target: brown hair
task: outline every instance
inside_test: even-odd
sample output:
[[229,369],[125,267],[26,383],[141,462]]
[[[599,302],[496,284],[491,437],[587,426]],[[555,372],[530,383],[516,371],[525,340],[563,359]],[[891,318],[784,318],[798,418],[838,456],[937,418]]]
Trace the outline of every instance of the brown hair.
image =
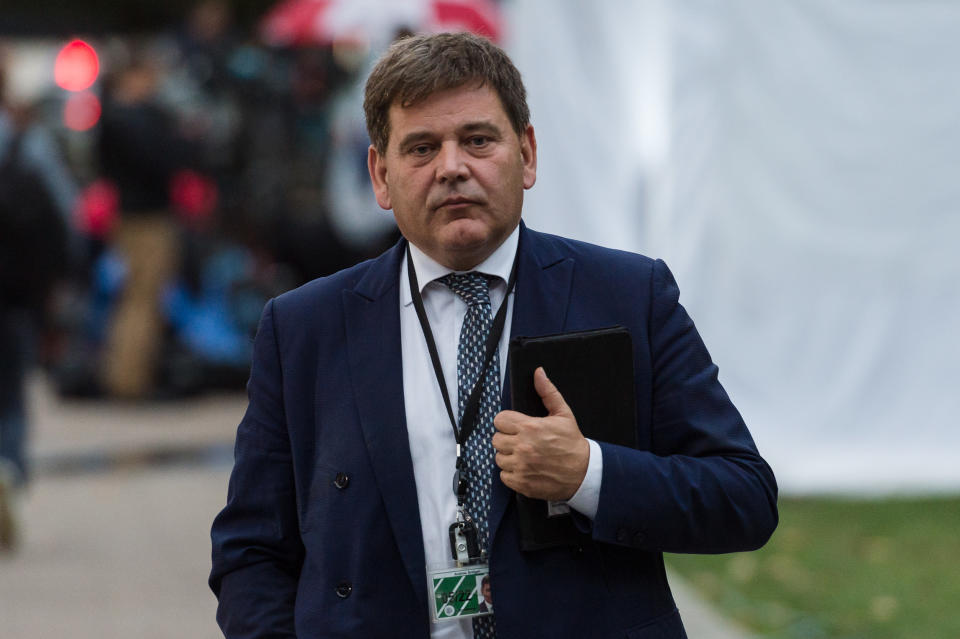
[[516,133],[522,135],[530,120],[525,89],[519,72],[504,51],[485,38],[469,33],[442,33],[404,38],[391,45],[372,71],[366,85],[364,107],[368,134],[378,153],[385,154],[390,134],[389,110],[394,103],[407,107],[422,101],[438,91],[457,88],[475,82],[477,87],[487,85],[495,90]]

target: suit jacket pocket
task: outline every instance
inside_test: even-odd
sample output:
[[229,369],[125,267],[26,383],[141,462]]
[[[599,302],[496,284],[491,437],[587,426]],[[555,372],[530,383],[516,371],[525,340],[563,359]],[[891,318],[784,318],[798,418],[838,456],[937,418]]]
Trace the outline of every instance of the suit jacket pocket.
[[626,630],[625,637],[628,639],[687,639],[687,637],[678,610],[675,609],[671,612],[655,618],[640,625]]

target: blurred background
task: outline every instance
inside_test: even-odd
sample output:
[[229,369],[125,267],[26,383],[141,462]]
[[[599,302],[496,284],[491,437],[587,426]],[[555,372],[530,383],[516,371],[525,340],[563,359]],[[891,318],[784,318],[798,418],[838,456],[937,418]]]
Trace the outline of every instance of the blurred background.
[[[960,234],[960,8],[953,2],[614,0],[587,4],[570,0],[269,0],[57,3],[4,0],[0,12],[0,386],[5,394],[0,434],[0,523],[6,493],[17,525],[0,532],[0,636],[216,636],[212,595],[204,590],[210,521],[225,499],[233,433],[242,414],[252,336],[264,301],[284,290],[379,253],[398,237],[391,215],[376,207],[367,176],[361,87],[373,62],[393,38],[408,32],[470,29],[504,45],[524,75],[539,146],[538,184],[526,196],[524,216],[530,227],[663,258],[678,277],[682,299],[720,368],[720,376],[782,484],[781,527],[764,551],[746,555],[668,558],[679,588],[686,583],[745,634],[774,637],[960,637],[960,536],[960,373],[960,260],[954,247]],[[18,380],[26,380],[26,401],[17,400]]]

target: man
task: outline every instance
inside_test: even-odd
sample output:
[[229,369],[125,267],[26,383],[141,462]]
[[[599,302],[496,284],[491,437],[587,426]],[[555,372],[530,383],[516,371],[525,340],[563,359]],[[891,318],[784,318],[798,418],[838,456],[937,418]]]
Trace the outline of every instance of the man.
[[161,304],[164,290],[176,276],[180,260],[179,251],[180,236],[176,218],[170,207],[170,184],[177,171],[189,166],[189,144],[177,134],[173,117],[159,101],[159,72],[152,60],[137,51],[127,64],[116,70],[108,82],[104,97],[103,115],[99,128],[98,150],[102,174],[116,185],[119,193],[120,218],[117,227],[111,234],[111,246],[124,258],[127,278],[109,318],[100,374],[102,387],[111,398],[142,399],[155,393],[165,327]]
[[62,161],[53,138],[35,119],[31,108],[15,99],[8,101],[6,90],[5,61],[0,50],[0,555],[13,551],[22,537],[17,507],[30,475],[26,447],[29,424],[25,384],[38,346],[38,338],[49,297],[57,280],[65,274],[73,244],[67,223],[75,194],[74,182]]
[[[392,210],[405,240],[378,258],[309,284],[267,303],[256,340],[247,412],[240,426],[227,506],[214,522],[211,586],[220,599],[218,619],[227,637],[685,637],[665,578],[661,552],[729,552],[761,547],[776,526],[776,483],[717,379],[717,370],[679,301],[677,287],[663,262],[534,232],[520,223],[523,194],[536,180],[536,142],[519,73],[501,50],[477,36],[443,34],[402,40],[391,47],[368,79],[365,108],[371,141],[368,164],[378,203]],[[539,419],[500,409],[511,405],[504,383],[507,336],[548,334],[614,325],[627,326],[634,343],[637,450],[585,440],[565,402],[540,368],[533,381],[550,415]],[[469,519],[487,564],[494,615],[433,621],[428,579],[452,562],[449,532]],[[515,493],[567,503],[588,536],[582,544],[525,552],[520,547]],[[454,467],[461,471],[467,490],[450,490]]]

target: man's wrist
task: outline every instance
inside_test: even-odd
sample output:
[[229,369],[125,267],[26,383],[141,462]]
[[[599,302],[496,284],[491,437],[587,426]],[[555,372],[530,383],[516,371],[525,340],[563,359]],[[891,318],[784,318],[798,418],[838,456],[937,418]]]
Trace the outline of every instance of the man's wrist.
[[599,444],[593,440],[587,439],[590,451],[586,473],[578,489],[571,498],[566,501],[567,505],[592,520],[595,518],[599,502],[599,498],[603,469],[602,454]]

